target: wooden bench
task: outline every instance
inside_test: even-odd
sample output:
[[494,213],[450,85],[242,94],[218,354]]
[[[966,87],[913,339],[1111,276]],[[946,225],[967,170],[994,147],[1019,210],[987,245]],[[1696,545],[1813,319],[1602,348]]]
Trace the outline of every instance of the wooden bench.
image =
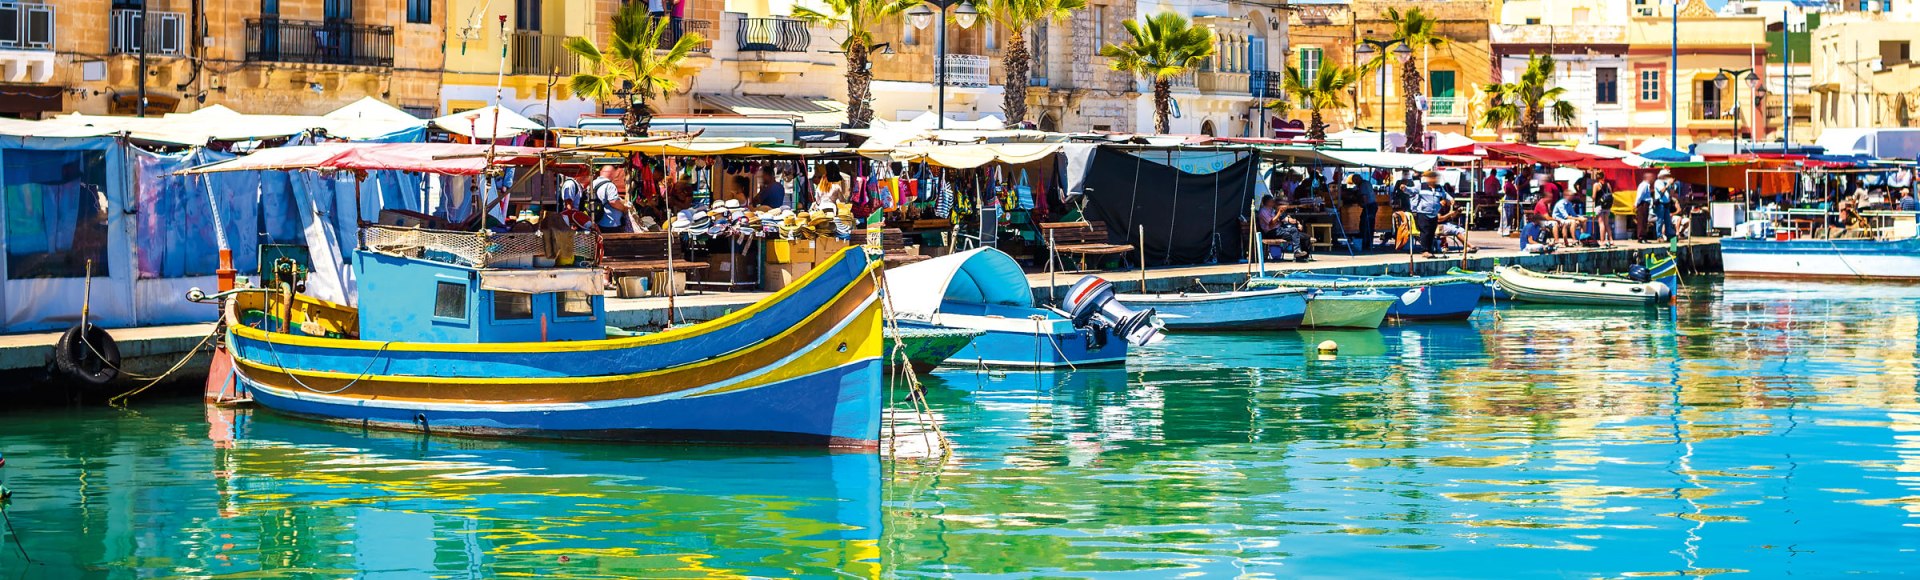
[[[668,232],[641,232],[637,233],[605,233],[601,235],[602,247],[601,267],[606,271],[610,279],[634,275],[644,275],[667,270],[668,263]],[[701,261],[673,260],[673,267],[676,272],[688,272],[706,269],[710,264]]]
[[884,252],[884,264],[888,267],[910,264],[922,261],[931,257],[908,253],[908,246],[906,234],[900,228],[888,228],[882,230],[881,245]]
[[1048,222],[1037,224],[1051,255],[1072,255],[1079,258],[1084,270],[1088,256],[1120,256],[1125,264],[1129,256],[1137,248],[1132,244],[1108,244],[1109,234],[1104,222],[1092,221],[1073,222]]

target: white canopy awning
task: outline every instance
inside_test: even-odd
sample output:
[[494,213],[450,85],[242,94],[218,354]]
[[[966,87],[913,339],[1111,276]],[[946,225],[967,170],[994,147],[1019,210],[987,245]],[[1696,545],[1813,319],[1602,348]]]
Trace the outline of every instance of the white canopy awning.
[[424,121],[413,115],[371,96],[366,96],[359,100],[323,115],[323,117],[330,119],[356,119],[404,123],[420,123]]
[[1016,260],[994,248],[980,248],[887,270],[886,276],[888,299],[895,313],[915,320],[929,320],[939,313],[942,303],[948,302],[1033,307],[1032,289]]
[[1264,156],[1270,158],[1282,158],[1297,164],[1317,164],[1347,167],[1362,167],[1423,171],[1432,170],[1439,161],[1464,162],[1475,160],[1472,156],[1449,156],[1357,150],[1316,149],[1308,147],[1290,146],[1260,147]]
[[1043,159],[1060,151],[1064,145],[1057,143],[1002,143],[996,144],[962,145],[946,145],[919,147],[902,147],[884,151],[863,150],[862,154],[873,158],[886,159],[898,162],[925,162],[936,166],[959,169],[974,168],[994,162],[1013,164],[1029,163]]
[[431,123],[436,127],[456,134],[479,139],[502,139],[516,137],[531,131],[544,130],[542,125],[510,110],[494,105],[490,105],[483,108],[451,114],[433,119]]

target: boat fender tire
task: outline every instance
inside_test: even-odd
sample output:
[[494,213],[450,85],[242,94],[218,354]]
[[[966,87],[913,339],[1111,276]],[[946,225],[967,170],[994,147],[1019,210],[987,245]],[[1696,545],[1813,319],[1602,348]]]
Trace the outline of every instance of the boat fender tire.
[[116,343],[106,330],[96,325],[82,324],[68,329],[57,343],[54,350],[55,367],[61,374],[78,381],[93,385],[105,385],[118,378],[122,359]]

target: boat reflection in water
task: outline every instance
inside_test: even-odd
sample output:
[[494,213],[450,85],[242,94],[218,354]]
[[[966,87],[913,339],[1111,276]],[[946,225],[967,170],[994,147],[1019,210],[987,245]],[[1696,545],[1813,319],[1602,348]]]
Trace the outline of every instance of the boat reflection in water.
[[[230,449],[217,449],[218,520],[205,524],[222,534],[259,543],[231,553],[235,559],[279,560],[283,552],[305,554],[318,570],[378,570],[493,577],[720,576],[789,577],[835,574],[874,577],[880,575],[880,460],[876,454],[754,448],[636,446],[452,439],[330,426],[270,415],[219,409],[234,430]],[[276,546],[285,542],[314,543],[308,546]]]

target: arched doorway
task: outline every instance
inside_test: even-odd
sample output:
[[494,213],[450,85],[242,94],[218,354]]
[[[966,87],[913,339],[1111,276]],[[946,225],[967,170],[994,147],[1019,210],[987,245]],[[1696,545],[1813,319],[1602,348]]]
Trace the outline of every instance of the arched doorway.
[[1216,136],[1216,128],[1214,122],[1211,120],[1205,120],[1201,126],[1201,134],[1210,137]]
[[1037,126],[1038,130],[1048,132],[1059,132],[1058,122],[1055,117],[1050,113],[1043,113],[1040,117]]

